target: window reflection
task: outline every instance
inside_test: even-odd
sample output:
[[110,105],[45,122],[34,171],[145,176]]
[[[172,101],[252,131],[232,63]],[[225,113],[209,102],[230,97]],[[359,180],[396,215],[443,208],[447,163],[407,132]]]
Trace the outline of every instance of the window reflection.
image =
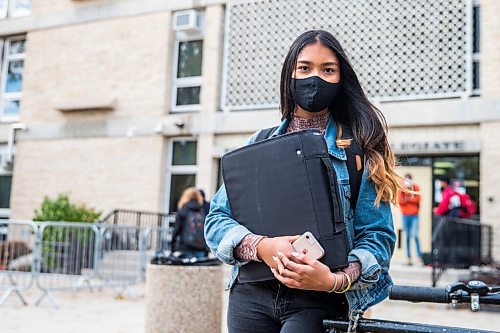
[[22,10],[31,10],[31,6],[32,6],[31,2],[33,2],[30,0],[14,0],[15,5],[14,6],[15,9]]
[[0,117],[8,117],[8,122],[20,114],[20,102],[22,95],[23,76],[24,66],[24,61],[26,49],[26,40],[22,37],[13,37],[5,40],[3,54],[1,79],[2,85],[0,92]]
[[29,15],[31,12],[32,4],[32,0],[0,0],[0,18],[3,19],[8,16],[17,17]]
[[186,188],[195,186],[196,175],[192,174],[187,175],[172,175],[171,180],[170,189],[169,212],[177,212],[177,203],[181,196],[183,192]]
[[0,0],[0,18],[5,18],[7,16],[8,8],[8,1],[6,0]]
[[173,150],[172,165],[196,165],[197,159],[196,160],[197,148],[197,141],[175,141],[173,144]]
[[15,115],[19,114],[20,106],[20,101],[18,100],[4,100],[3,114],[7,116],[11,115]]
[[10,198],[11,192],[12,176],[10,175],[1,175],[0,178],[0,208],[5,209],[10,208]]
[[25,40],[13,40],[10,42],[9,53],[10,55],[19,54],[21,54],[25,52],[25,48],[26,42]]
[[180,88],[177,88],[177,94],[176,105],[195,105],[200,104],[200,95],[201,87],[184,87]]
[[17,60],[15,61],[10,61],[8,65],[6,85],[5,88],[5,92],[20,92],[22,88],[23,69],[24,65],[24,60]]
[[179,43],[178,63],[177,76],[179,78],[188,77],[201,76],[202,66],[202,54],[203,40],[198,40],[196,41],[188,41]]

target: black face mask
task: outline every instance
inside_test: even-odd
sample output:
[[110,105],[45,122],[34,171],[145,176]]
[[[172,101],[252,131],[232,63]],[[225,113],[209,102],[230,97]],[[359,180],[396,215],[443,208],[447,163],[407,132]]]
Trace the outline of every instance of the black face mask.
[[317,76],[313,76],[303,79],[296,79],[292,78],[291,85],[292,95],[296,103],[303,109],[310,112],[320,112],[330,106],[336,97],[341,86],[341,83],[331,83],[324,80]]

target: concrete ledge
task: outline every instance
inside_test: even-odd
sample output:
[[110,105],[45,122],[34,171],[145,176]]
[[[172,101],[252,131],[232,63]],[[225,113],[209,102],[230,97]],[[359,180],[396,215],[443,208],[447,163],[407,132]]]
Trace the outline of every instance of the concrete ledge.
[[87,100],[58,101],[55,105],[54,108],[62,112],[90,111],[113,111],[116,107],[116,99],[89,99]]
[[180,266],[148,265],[146,275],[146,310],[145,333],[167,333],[198,332],[221,333],[222,289],[223,266]]

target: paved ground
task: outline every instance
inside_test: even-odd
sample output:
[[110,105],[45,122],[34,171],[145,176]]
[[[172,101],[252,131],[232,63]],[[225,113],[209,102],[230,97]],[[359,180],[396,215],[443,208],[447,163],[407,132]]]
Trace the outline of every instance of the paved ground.
[[[114,298],[114,294],[111,290],[97,291],[61,292],[54,294],[61,307],[55,310],[46,298],[39,306],[32,305],[41,294],[35,288],[32,292],[25,294],[30,306],[24,306],[14,294],[8,300],[0,309],[0,333],[65,333],[69,332],[76,333],[135,333],[143,332],[145,307],[144,297],[128,297],[118,300]],[[145,288],[135,288],[140,291]]]
[[[41,295],[34,289],[25,296],[30,303],[28,307],[23,306],[17,298],[12,296],[0,309],[0,333],[64,333],[68,332],[77,333],[140,333],[144,332],[144,325],[145,303],[144,297],[127,297],[117,300],[110,290],[91,292],[87,291],[59,293],[55,295],[62,307],[58,310],[53,308],[47,299],[38,307],[31,304]],[[372,317],[390,320],[396,320],[478,328],[490,330],[500,330],[500,314],[488,312],[473,313],[467,310],[455,310],[439,305],[414,304],[403,302],[387,301],[373,308]],[[139,294],[144,291],[144,285],[133,289]]]

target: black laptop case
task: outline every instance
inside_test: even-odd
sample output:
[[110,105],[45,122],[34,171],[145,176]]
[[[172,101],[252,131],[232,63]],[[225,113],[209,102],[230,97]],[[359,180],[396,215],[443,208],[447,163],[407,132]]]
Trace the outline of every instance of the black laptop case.
[[[318,131],[306,130],[282,135],[246,146],[225,154],[222,159],[222,171],[227,194],[234,219],[254,233],[270,237],[296,235],[311,231],[325,249],[325,256],[319,259],[333,270],[347,266],[347,256],[349,249],[335,172],[330,161],[325,140]],[[238,279],[242,282],[252,282],[273,279],[274,277],[265,263],[253,261],[241,267]]]

